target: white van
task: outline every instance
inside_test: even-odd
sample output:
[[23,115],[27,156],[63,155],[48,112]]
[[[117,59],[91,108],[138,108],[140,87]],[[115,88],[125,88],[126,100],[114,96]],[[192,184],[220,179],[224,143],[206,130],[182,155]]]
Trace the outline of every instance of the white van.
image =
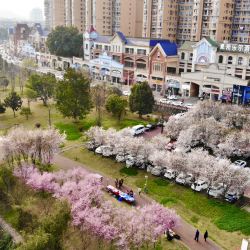
[[175,179],[175,178],[178,174],[178,172],[174,170],[170,169],[168,169],[164,175],[165,178],[171,179]]
[[214,185],[207,191],[209,195],[215,198],[219,198],[225,191],[225,188],[223,184],[222,183],[218,183]]
[[145,128],[144,125],[137,125],[133,127],[132,126],[131,132],[133,136],[139,135],[144,133],[145,132]]
[[204,180],[198,180],[194,182],[191,186],[192,189],[199,192],[203,190],[206,190],[208,187],[208,185],[206,181]]

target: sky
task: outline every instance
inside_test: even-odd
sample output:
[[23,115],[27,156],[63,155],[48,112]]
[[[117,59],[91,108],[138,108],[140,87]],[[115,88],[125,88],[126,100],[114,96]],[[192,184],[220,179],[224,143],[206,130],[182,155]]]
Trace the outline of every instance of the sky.
[[43,9],[43,4],[44,0],[0,0],[0,17],[5,18],[10,18],[10,19],[14,18],[18,18],[29,19],[30,13],[30,11],[34,8],[38,7],[42,9]]

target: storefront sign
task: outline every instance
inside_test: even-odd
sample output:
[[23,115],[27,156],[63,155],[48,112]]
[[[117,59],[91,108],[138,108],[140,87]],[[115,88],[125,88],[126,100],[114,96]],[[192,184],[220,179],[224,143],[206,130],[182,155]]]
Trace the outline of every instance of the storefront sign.
[[246,53],[250,53],[250,45],[234,44],[226,43],[224,43],[220,45],[220,49],[221,51],[236,52]]

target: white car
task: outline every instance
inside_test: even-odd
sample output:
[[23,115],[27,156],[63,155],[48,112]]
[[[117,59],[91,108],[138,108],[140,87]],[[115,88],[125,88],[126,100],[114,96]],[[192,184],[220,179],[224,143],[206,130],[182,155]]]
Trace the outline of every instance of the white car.
[[169,169],[165,172],[164,176],[165,178],[170,179],[175,179],[175,178],[178,174],[178,172],[174,170],[170,169]]
[[176,178],[176,183],[184,185],[186,184],[186,174],[182,173],[180,173]]
[[183,102],[181,101],[177,101],[172,103],[174,104],[172,105],[179,106],[183,106]]
[[111,147],[104,145],[101,146],[97,148],[96,147],[95,153],[97,154],[101,154],[106,157],[109,157],[113,155],[113,151]]
[[126,160],[126,167],[128,167],[128,168],[133,166],[135,163],[135,158],[133,156],[129,155]]
[[178,99],[176,95],[171,95],[167,98],[170,100],[177,100]]
[[220,198],[218,197],[222,196],[225,191],[225,188],[223,184],[221,183],[219,183],[213,186],[207,191],[209,195],[215,198]]
[[116,161],[119,162],[125,162],[127,158],[127,155],[119,154],[117,154],[116,157]]
[[144,133],[145,131],[145,126],[143,125],[137,125],[133,127],[132,126],[131,132],[133,136],[139,135]]
[[187,108],[192,108],[193,106],[193,104],[189,103],[187,103],[183,105]]
[[158,166],[154,167],[151,171],[151,174],[155,176],[161,176],[163,172],[162,167],[159,167]]
[[191,185],[191,187],[192,189],[199,192],[207,189],[208,187],[208,185],[206,181],[201,179],[196,181]]
[[129,91],[124,91],[121,93],[125,96],[130,96],[131,94],[131,92]]
[[103,146],[102,151],[102,155],[106,157],[110,157],[114,155],[113,149],[111,147],[107,146]]
[[160,103],[165,104],[169,104],[170,102],[170,101],[164,98],[163,98],[159,100]]
[[242,160],[237,160],[232,164],[234,165],[241,168],[245,168],[247,166],[247,162]]

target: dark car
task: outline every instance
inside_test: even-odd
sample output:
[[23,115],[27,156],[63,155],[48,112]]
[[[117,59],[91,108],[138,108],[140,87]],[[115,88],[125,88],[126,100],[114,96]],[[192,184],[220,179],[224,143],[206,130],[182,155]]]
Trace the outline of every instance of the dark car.
[[225,200],[229,202],[230,203],[234,203],[239,199],[239,195],[235,192],[227,192],[225,196]]
[[153,130],[157,128],[157,124],[148,124],[147,126],[146,124],[145,131],[149,131]]

